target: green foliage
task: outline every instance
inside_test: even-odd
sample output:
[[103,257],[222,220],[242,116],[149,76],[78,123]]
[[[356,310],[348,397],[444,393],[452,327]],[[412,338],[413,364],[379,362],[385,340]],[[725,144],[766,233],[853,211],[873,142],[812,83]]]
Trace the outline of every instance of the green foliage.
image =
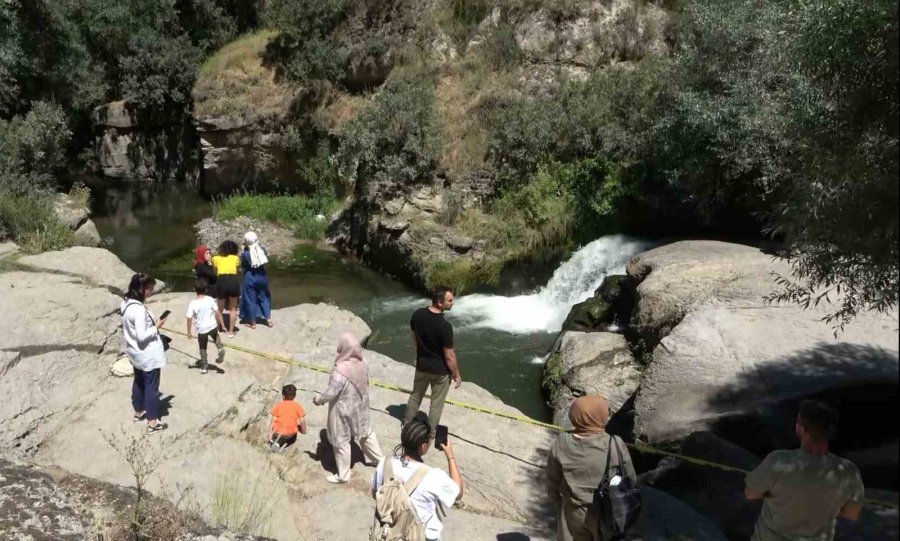
[[280,32],[271,40],[266,49],[266,61],[278,65],[283,76],[303,86],[322,81],[334,83],[344,76],[349,58],[349,50],[336,41],[335,30],[346,17],[350,5],[349,0],[325,0],[314,2],[303,0],[273,0],[267,7],[264,19],[267,27]]
[[521,64],[524,55],[515,38],[515,29],[510,23],[501,23],[492,27],[479,48],[479,53],[485,60],[488,66],[495,70],[501,71],[510,70]]
[[565,373],[563,369],[563,361],[560,353],[551,353],[548,357],[545,363],[542,379],[542,387],[549,395],[551,405],[555,403],[557,398],[564,383],[564,379]]
[[768,229],[785,240],[794,275],[778,279],[782,290],[769,298],[774,301],[792,301],[808,307],[829,295],[840,303],[828,320],[841,327],[861,310],[872,308],[882,311],[897,303],[898,275],[898,117],[897,104],[898,42],[896,2],[851,0],[757,4],[704,0],[687,6],[681,45],[675,60],[678,88],[671,111],[660,125],[663,166],[673,180],[707,209],[737,204],[764,215]]
[[17,195],[0,188],[0,238],[9,238],[18,244],[22,250],[28,253],[38,253],[50,250],[57,250],[73,245],[73,232],[59,221],[46,195],[28,194]]
[[[228,220],[243,216],[271,222],[291,229],[297,237],[310,240],[317,240],[324,237],[329,216],[339,208],[339,204],[331,197],[321,196],[316,197],[258,194],[246,194],[227,198],[215,204],[215,215],[217,219]],[[315,218],[320,214],[326,216],[325,221]]]
[[502,262],[495,259],[476,261],[469,258],[461,258],[450,261],[436,261],[426,266],[425,276],[428,288],[438,285],[443,285],[451,288],[457,295],[468,292],[481,285],[495,285],[499,283],[500,273],[502,269]]
[[64,113],[58,104],[45,102],[36,102],[31,110],[22,117],[15,117],[8,121],[0,120],[0,189],[20,194],[50,187],[55,176],[65,165],[65,150],[71,136]]
[[201,58],[200,51],[192,46],[187,36],[183,35],[163,41],[152,34],[140,32],[129,40],[129,54],[121,59],[122,75],[121,91],[126,99],[146,109],[162,111],[167,109],[188,110],[191,104],[191,90],[195,82]]
[[430,85],[406,81],[389,81],[358,118],[344,129],[338,154],[343,176],[360,189],[369,183],[394,182],[404,184],[412,184],[430,180],[437,165],[441,150],[441,143],[435,121],[434,93]]

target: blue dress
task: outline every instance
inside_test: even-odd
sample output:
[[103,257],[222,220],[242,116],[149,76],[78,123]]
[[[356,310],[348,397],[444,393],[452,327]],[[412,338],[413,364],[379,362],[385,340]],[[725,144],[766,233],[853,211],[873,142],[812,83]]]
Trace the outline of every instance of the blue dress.
[[240,320],[255,324],[261,319],[268,321],[271,316],[271,296],[267,274],[266,265],[256,268],[252,268],[249,249],[245,249],[240,258],[243,275],[242,293],[240,303]]

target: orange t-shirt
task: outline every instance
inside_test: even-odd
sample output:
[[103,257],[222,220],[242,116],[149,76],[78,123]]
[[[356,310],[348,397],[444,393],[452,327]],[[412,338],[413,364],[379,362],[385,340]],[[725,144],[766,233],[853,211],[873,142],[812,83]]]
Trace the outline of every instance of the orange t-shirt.
[[301,420],[306,415],[303,407],[293,400],[284,400],[272,408],[271,412],[274,417],[274,428],[276,433],[287,436],[293,435],[298,433],[298,426]]

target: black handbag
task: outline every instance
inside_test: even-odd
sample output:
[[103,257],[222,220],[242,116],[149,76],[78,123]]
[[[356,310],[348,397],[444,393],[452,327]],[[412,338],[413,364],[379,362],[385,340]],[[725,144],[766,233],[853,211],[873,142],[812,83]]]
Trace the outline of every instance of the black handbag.
[[160,333],[159,336],[161,341],[163,345],[163,349],[164,351],[168,351],[172,338],[166,335],[164,335]]
[[[599,511],[600,529],[603,534],[604,539],[621,540],[638,519],[642,506],[641,492],[636,482],[629,478],[622,464],[622,454],[616,437],[610,434],[610,444],[604,476],[594,495],[594,502]],[[612,486],[609,474],[610,459],[614,451],[616,455],[616,475],[621,479],[618,484]]]

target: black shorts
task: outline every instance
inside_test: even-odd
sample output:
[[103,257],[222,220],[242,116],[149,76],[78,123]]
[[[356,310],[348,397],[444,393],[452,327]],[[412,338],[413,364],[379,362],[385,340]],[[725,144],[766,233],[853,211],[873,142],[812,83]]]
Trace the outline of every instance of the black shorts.
[[216,297],[219,299],[236,298],[240,296],[241,286],[241,281],[239,275],[235,274],[218,275],[216,286]]

